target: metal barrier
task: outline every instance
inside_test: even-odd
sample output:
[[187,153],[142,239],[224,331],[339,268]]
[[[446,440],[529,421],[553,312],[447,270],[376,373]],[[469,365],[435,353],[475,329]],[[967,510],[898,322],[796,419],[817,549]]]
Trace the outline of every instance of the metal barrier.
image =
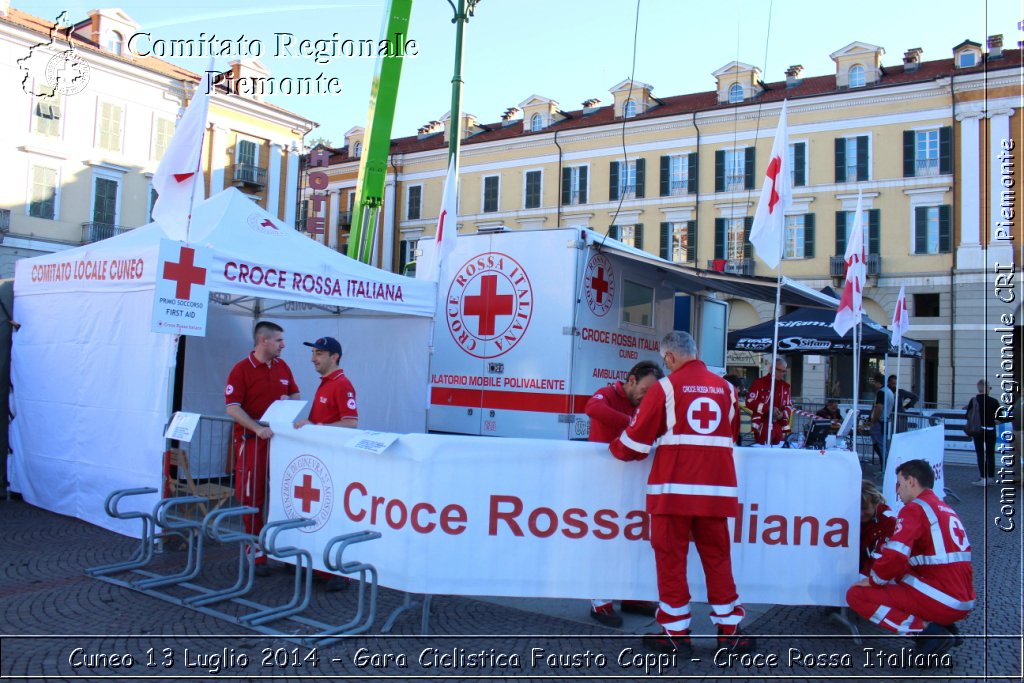
[[176,514],[181,518],[200,520],[212,510],[216,510],[226,505],[236,505],[233,468],[234,458],[231,452],[233,421],[228,417],[203,415],[200,420],[191,442],[169,449],[165,455],[165,497],[198,497],[204,499],[190,505],[179,508]]

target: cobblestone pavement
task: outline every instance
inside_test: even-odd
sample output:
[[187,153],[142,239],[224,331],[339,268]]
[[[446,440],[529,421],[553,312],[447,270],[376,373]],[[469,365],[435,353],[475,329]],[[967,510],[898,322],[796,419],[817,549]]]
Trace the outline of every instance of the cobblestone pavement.
[[[859,645],[819,607],[766,606],[746,628],[759,637],[758,657],[730,661],[718,654],[713,639],[697,639],[692,657],[654,655],[643,648],[637,634],[653,630],[652,621],[631,616],[623,630],[608,629],[588,619],[583,601],[572,601],[562,615],[536,609],[537,600],[495,602],[458,596],[435,596],[432,605],[429,636],[420,635],[420,611],[408,611],[399,616],[390,635],[377,634],[387,617],[402,604],[403,594],[382,588],[372,632],[311,649],[290,638],[259,634],[210,615],[86,576],[85,568],[122,560],[133,551],[133,541],[76,520],[45,512],[19,501],[0,502],[0,538],[4,548],[0,568],[0,676],[49,680],[175,678],[182,681],[225,676],[237,680],[363,679],[370,678],[449,680],[490,677],[524,680],[566,677],[635,680],[647,677],[740,680],[762,678],[817,680],[836,676],[866,680],[1021,680],[1021,522],[1012,533],[998,530],[992,520],[1000,514],[999,491],[968,485],[976,475],[973,468],[948,466],[947,484],[962,500],[954,502],[973,542],[978,606],[961,626],[966,642],[952,651],[948,664],[925,671],[901,665],[913,643],[861,624],[863,637]],[[311,607],[303,614],[326,623],[344,623],[355,614],[355,589],[329,594],[316,587]],[[207,586],[229,586],[236,556],[231,548],[213,546],[196,583]],[[269,577],[258,579],[252,598],[268,605],[288,601],[293,574],[282,567]],[[167,551],[156,556],[156,571],[174,570],[185,558],[182,551]],[[234,605],[220,609],[240,614],[247,609]],[[182,589],[168,589],[172,595],[189,595]]]

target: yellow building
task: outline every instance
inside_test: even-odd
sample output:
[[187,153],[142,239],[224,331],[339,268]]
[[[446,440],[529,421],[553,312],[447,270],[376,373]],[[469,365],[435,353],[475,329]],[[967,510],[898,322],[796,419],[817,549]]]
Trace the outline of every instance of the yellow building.
[[[0,86],[9,98],[0,112],[7,145],[0,151],[0,277],[12,277],[14,260],[92,242],[147,223],[155,196],[150,180],[174,132],[175,125],[198,85],[201,76],[131,48],[134,38],[143,35],[138,24],[119,9],[94,10],[77,24],[72,17],[40,18],[10,7],[6,0],[0,4]],[[304,136],[316,123],[257,98],[229,94],[222,88],[211,97],[203,160],[208,196],[234,184],[288,224],[296,218],[300,160]],[[235,61],[220,80],[267,73],[258,61]]]

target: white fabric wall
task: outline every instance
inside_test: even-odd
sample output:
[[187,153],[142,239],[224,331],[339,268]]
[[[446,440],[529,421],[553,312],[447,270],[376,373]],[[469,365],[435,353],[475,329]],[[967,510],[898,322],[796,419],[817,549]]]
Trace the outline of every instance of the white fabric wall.
[[[149,325],[138,323],[151,317],[152,290],[117,293],[59,293],[23,295],[16,299],[15,317],[23,326],[13,335],[12,366],[14,420],[10,428],[14,453],[8,461],[12,489],[21,493],[27,502],[58,513],[72,516],[126,535],[139,536],[139,521],[123,522],[106,517],[102,504],[108,494],[115,489],[146,487],[161,489],[163,440],[174,351],[173,336],[149,332]],[[122,509],[150,509],[159,496],[153,495],[134,499]]]

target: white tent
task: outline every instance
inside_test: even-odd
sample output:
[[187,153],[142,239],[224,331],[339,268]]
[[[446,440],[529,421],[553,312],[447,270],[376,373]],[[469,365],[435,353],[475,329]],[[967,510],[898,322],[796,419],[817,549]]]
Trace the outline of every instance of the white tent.
[[[112,490],[146,486],[161,489],[164,426],[169,416],[178,354],[176,336],[150,332],[160,239],[184,240],[184,235],[168,235],[159,224],[153,223],[112,238],[66,251],[16,262],[15,316],[22,326],[13,338],[10,483],[29,503],[130,535],[138,535],[137,523],[123,524],[104,515],[103,500]],[[257,319],[270,319],[284,325],[287,344],[284,354],[306,399],[311,398],[319,382],[302,342],[333,335],[344,345],[342,364],[357,389],[362,428],[401,432],[424,432],[429,338],[437,285],[373,268],[322,246],[275,219],[233,187],[195,207],[188,243],[210,248],[214,263],[206,278],[212,294],[206,336],[187,339],[181,393],[183,410],[224,416],[223,385],[229,369],[252,349],[252,328]],[[138,509],[153,505],[156,495],[137,501]]]

